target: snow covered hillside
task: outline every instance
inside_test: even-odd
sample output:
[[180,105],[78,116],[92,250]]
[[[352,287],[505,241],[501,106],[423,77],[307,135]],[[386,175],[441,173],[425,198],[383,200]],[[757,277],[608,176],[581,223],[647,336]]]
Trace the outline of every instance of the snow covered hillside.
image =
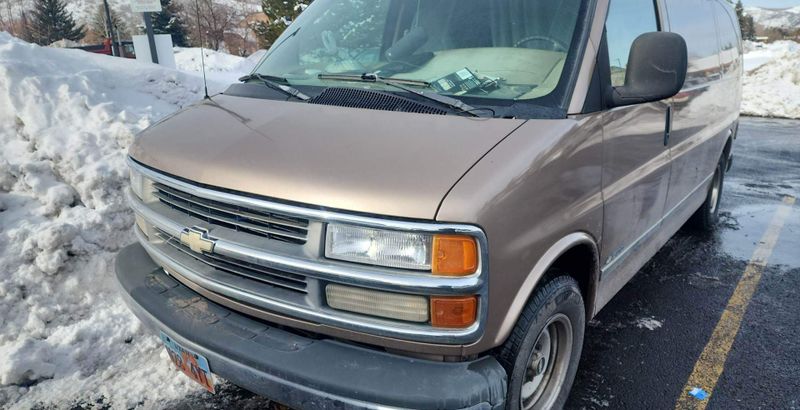
[[[76,21],[80,23],[89,23],[104,0],[67,0],[67,11],[71,12]],[[127,23],[129,28],[135,26],[143,24],[141,13],[132,13],[129,0],[108,0],[109,6],[116,10],[122,19]],[[213,0],[213,3],[224,5],[232,9],[246,13],[257,12],[261,10],[261,0]],[[188,2],[181,2],[186,6],[193,7],[193,1]]]
[[800,6],[784,9],[777,9],[754,7],[746,7],[745,12],[753,17],[756,24],[767,28],[795,28],[800,26]]
[[[139,404],[149,406],[197,390],[183,377],[178,377],[158,341],[144,331],[119,298],[112,275],[114,253],[134,240],[130,230],[134,220],[122,197],[127,183],[125,153],[135,133],[202,97],[202,81],[198,75],[76,50],[53,49],[29,45],[0,31],[0,229],[0,408],[29,408],[37,403],[62,407],[99,400],[120,409]],[[222,90],[223,84],[211,83],[212,92]]]
[[743,91],[742,113],[746,115],[793,118],[800,118],[800,44],[789,41],[780,41],[770,44],[747,43],[744,59],[745,72]]

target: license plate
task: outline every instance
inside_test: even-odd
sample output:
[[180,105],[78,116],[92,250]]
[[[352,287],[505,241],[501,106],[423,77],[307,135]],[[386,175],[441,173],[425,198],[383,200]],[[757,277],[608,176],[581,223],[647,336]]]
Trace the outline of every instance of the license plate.
[[214,382],[213,376],[210,370],[207,359],[201,355],[190,350],[182,346],[166,334],[161,331],[160,337],[173,363],[185,374],[191,379],[198,383],[211,393],[215,393]]

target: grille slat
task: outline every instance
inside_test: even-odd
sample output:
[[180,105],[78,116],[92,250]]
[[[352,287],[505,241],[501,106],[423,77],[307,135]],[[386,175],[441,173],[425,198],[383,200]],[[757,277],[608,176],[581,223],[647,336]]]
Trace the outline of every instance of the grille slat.
[[260,215],[246,210],[240,207],[233,207],[227,204],[215,203],[215,201],[201,199],[174,189],[164,185],[159,184],[157,188],[161,191],[168,193],[169,195],[177,197],[185,201],[201,206],[206,207],[223,212],[230,212],[234,210],[243,216],[266,223],[278,224],[291,227],[298,228],[305,230],[308,226],[308,222],[298,219],[294,221],[287,219],[279,219],[276,217],[272,217],[265,215]]
[[161,184],[154,184],[155,190],[152,194],[164,204],[172,208],[209,223],[260,236],[297,244],[303,244],[307,241],[308,227],[308,221],[300,218],[294,218],[282,215],[265,213],[254,210],[210,200],[192,195]]
[[260,266],[237,260],[220,255],[202,254],[194,252],[184,245],[176,238],[160,230],[157,235],[167,244],[186,255],[196,260],[221,271],[248,278],[274,286],[302,293],[307,293],[307,285],[305,276],[290,273],[271,270]]

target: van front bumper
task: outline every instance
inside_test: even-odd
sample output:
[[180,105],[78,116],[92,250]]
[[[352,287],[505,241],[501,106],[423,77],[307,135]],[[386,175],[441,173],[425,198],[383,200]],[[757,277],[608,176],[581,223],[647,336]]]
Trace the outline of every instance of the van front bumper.
[[170,277],[149,257],[140,244],[133,244],[123,249],[116,259],[116,275],[123,297],[133,312],[148,326],[157,331],[162,331],[182,345],[206,357],[212,372],[237,385],[294,408],[373,408],[386,406],[425,409],[448,409],[455,408],[498,409],[503,407],[506,393],[506,373],[500,364],[490,355],[466,362],[439,362],[417,359],[352,345],[329,339],[313,339],[283,330],[228,309],[206,299]]

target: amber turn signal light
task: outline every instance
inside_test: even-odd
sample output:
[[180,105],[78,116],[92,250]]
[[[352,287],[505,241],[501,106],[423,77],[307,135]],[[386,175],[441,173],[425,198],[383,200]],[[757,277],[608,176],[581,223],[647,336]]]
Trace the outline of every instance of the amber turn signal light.
[[465,276],[476,272],[478,265],[478,257],[477,244],[474,238],[470,236],[460,235],[434,235],[433,239],[431,269],[433,274],[445,276]]
[[433,327],[448,328],[465,328],[471,325],[476,321],[477,307],[477,296],[468,296],[466,297],[431,297],[430,301],[431,311],[431,323]]

